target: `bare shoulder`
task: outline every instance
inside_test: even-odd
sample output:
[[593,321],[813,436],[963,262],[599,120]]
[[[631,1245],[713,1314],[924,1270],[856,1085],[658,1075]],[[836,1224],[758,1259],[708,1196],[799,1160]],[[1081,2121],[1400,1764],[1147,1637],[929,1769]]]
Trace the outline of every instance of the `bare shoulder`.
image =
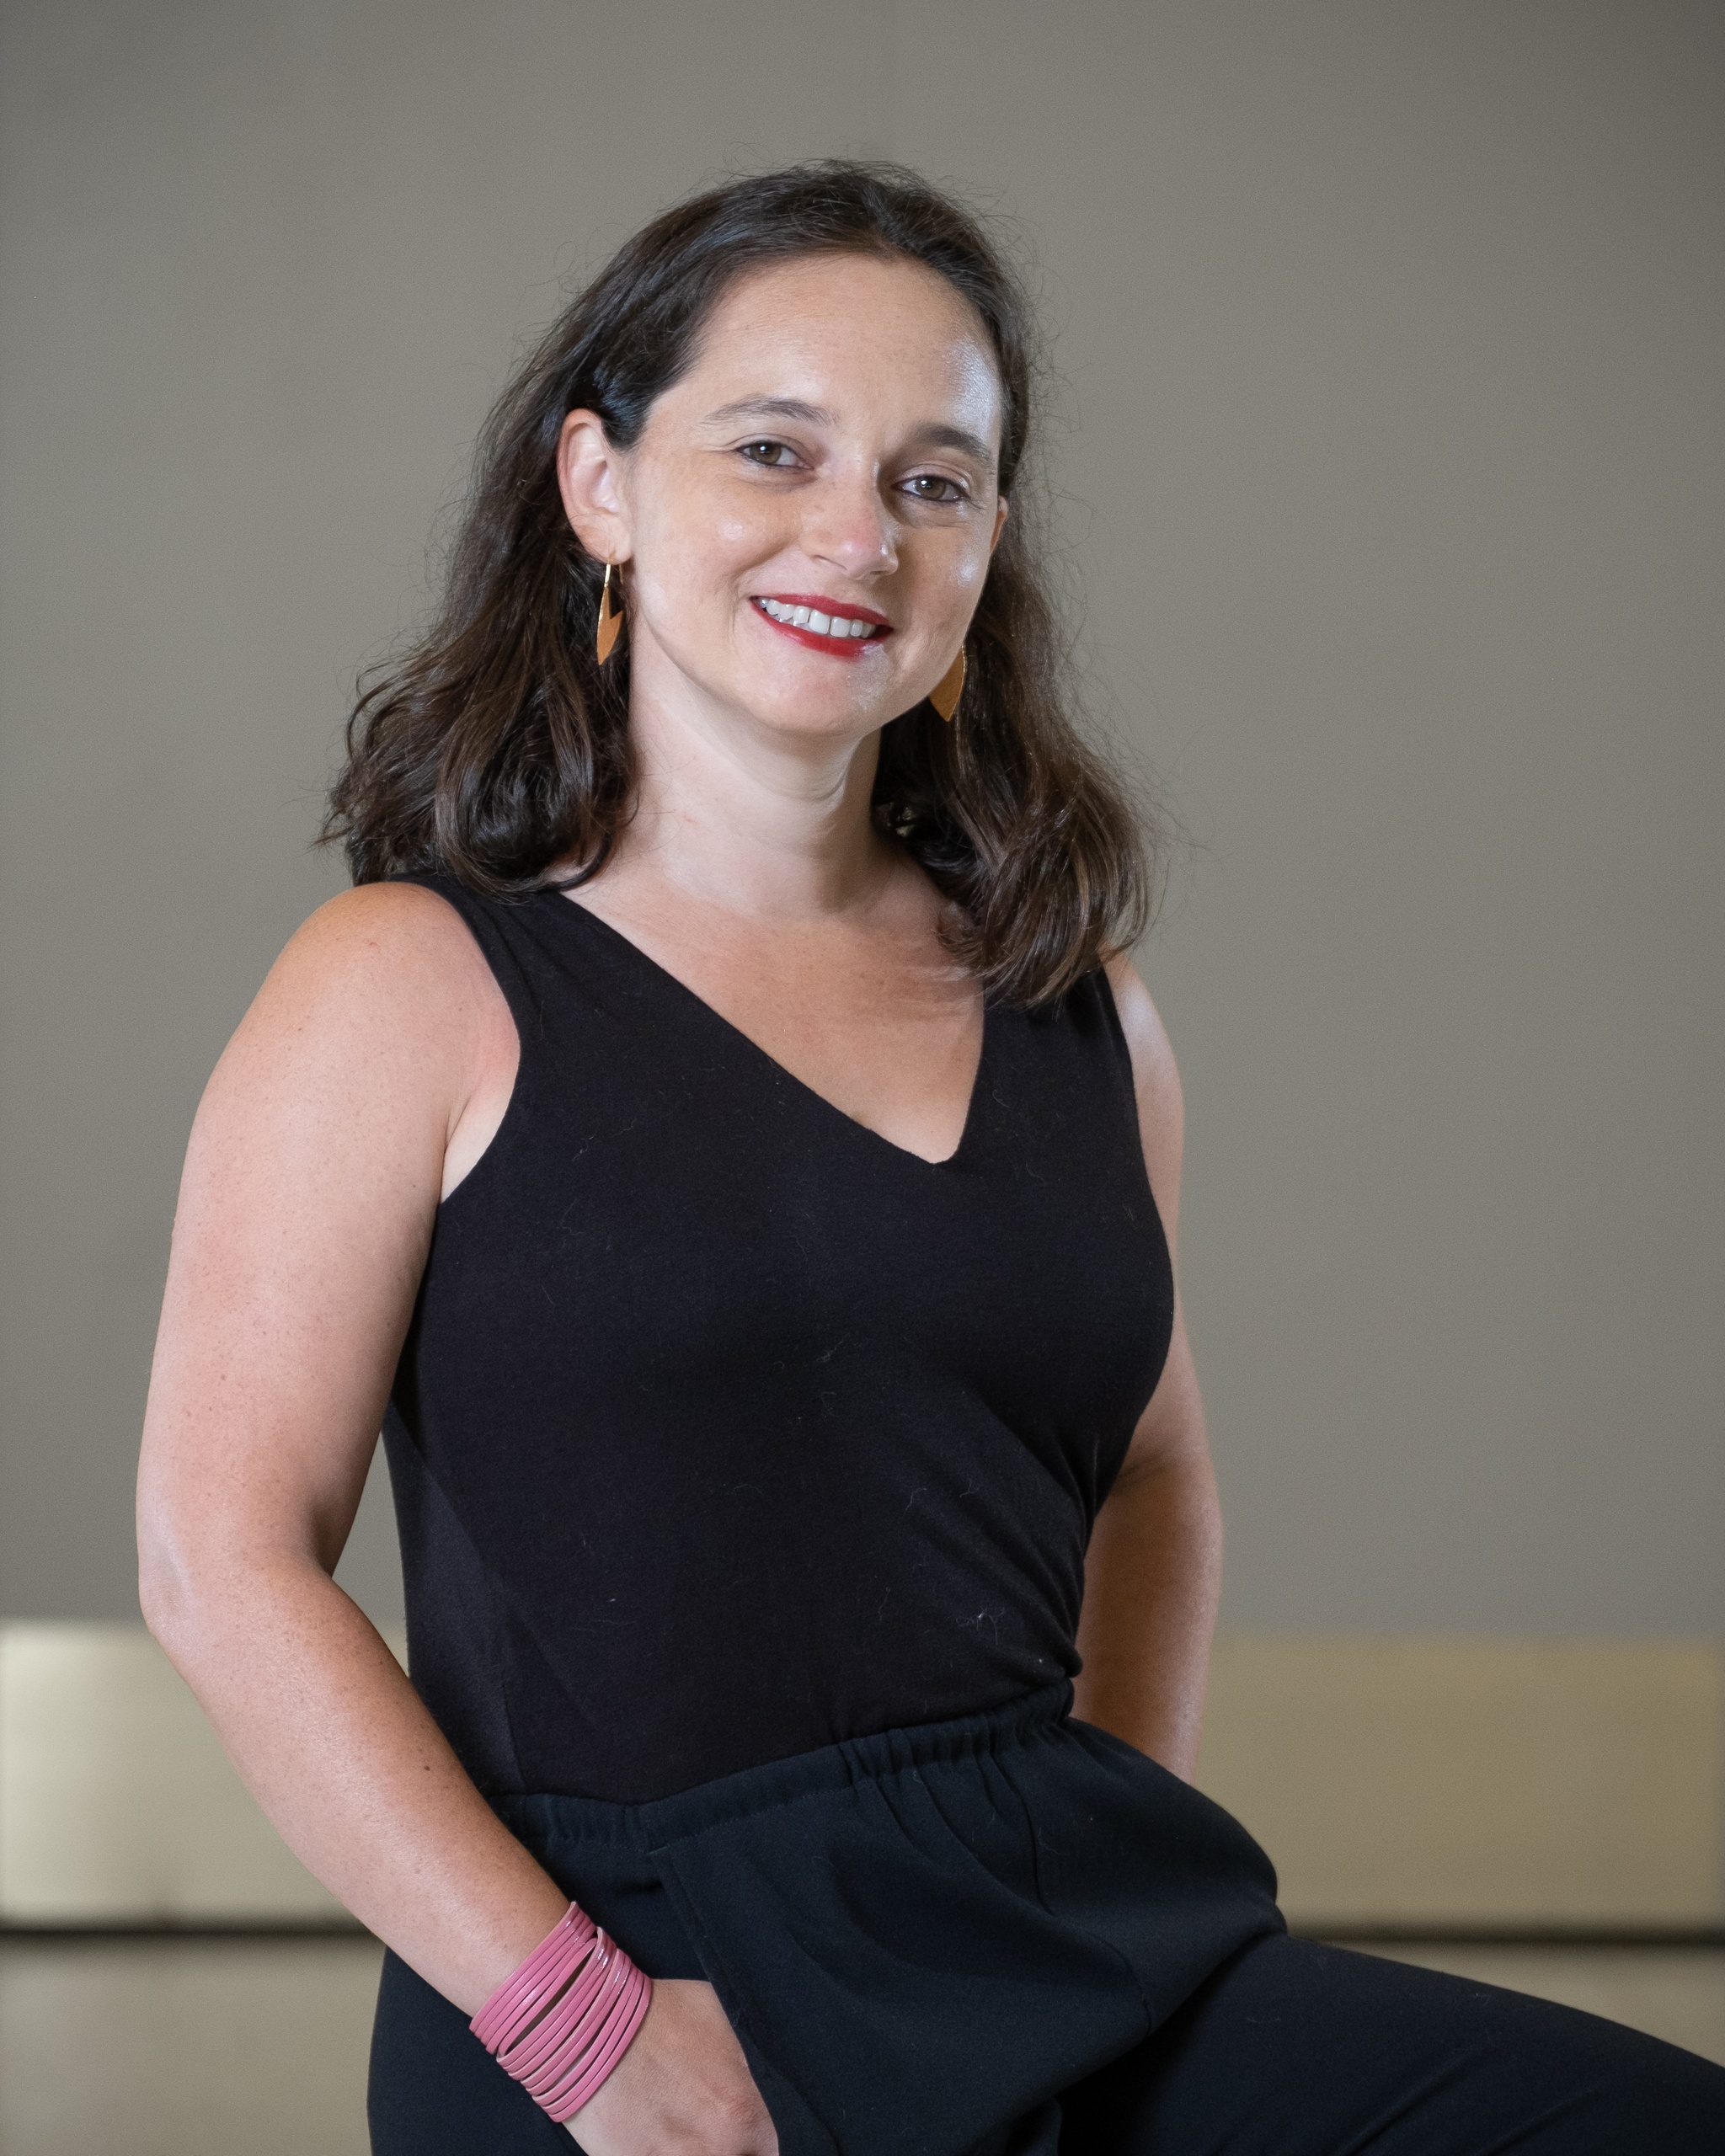
[[1183,1093],[1172,1046],[1154,1001],[1130,959],[1121,954],[1108,962],[1106,971],[1131,1059],[1146,1166],[1154,1193],[1171,1237],[1178,1212],[1184,1126]]
[[1141,1102],[1160,1115],[1173,1118],[1177,1129],[1183,1118],[1183,1101],[1179,1077],[1171,1043],[1156,1007],[1140,974],[1129,958],[1120,956],[1109,961],[1106,969],[1133,1065],[1135,1084]]
[[437,1035],[505,1006],[488,964],[456,909],[427,889],[408,884],[377,883],[350,889],[319,907],[292,937],[270,972],[254,1010],[254,1017],[284,1006],[337,1018],[348,1011],[368,1017],[373,1025]]
[[469,931],[453,907],[428,889],[404,883],[372,883],[346,890],[317,910],[292,937],[271,971],[270,981],[337,995],[352,989],[416,1001],[426,995],[461,995],[491,975]]
[[224,1056],[217,1075],[217,1092],[238,1086],[249,1091],[293,1074],[337,1080],[351,1106],[378,1090],[435,1097],[454,1113],[488,1073],[513,1065],[517,1050],[514,1026],[490,969],[458,913],[438,895],[418,885],[371,884],[345,891],[318,910],[292,937],[272,968]]

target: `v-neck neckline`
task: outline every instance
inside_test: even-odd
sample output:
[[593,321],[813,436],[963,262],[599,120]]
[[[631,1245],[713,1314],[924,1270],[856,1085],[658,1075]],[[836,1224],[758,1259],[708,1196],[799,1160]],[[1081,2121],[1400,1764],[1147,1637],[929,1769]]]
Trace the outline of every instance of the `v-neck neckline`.
[[546,889],[545,897],[595,926],[605,936],[678,994],[770,1072],[811,1101],[839,1124],[915,1167],[934,1172],[955,1166],[975,1143],[985,1095],[985,1081],[993,1037],[992,1013],[986,996],[983,1002],[981,1041],[960,1135],[953,1152],[935,1161],[898,1143],[853,1117],[793,1071],[682,979],[622,931],[565,891]]

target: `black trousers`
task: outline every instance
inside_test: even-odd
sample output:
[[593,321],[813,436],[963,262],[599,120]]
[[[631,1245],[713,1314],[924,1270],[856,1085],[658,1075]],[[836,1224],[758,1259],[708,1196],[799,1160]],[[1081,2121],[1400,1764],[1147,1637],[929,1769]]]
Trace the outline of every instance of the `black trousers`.
[[[775,2121],[782,2156],[1452,2156],[1725,2155],[1725,2069],[1605,2021],[1499,1990],[1286,1936],[1263,1855],[1228,1815],[1126,1745],[1071,1717],[1065,1685],[964,1721],[869,1736],[634,1807],[553,1796],[501,1800],[501,1813],[564,1887],[654,1976],[713,1981]],[[485,2054],[457,2010],[393,1956],[386,1959],[373,2044],[370,2107],[374,2156],[547,2156],[573,2143]]]
[[[1277,1934],[1251,1944],[1209,1979],[1165,2029],[1023,2119],[994,2149],[1009,2156],[1718,2156],[1725,2148],[1725,2068],[1608,2021],[1498,1988]],[[396,1962],[383,1987],[374,2073],[373,2150],[385,2156],[494,2156],[494,2151],[569,2156],[572,2142],[483,2056],[491,2080],[451,2068],[474,2043],[460,2014]],[[924,2145],[910,2118],[901,2137],[879,2148],[882,2156]],[[405,2081],[393,2070],[403,2045],[417,2070]]]
[[1256,1941],[1210,1979],[1164,2030],[1063,2098],[1060,2152],[1066,2156],[1698,2156],[1725,2151],[1725,2068],[1608,2021],[1498,1988],[1282,1935]]

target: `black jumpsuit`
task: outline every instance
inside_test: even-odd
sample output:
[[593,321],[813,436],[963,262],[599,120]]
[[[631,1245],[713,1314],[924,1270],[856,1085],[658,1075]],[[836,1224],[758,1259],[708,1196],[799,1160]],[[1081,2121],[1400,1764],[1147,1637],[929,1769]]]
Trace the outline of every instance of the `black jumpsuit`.
[[[1236,1822],[1172,1774],[1070,1712],[1086,1541],[1166,1359],[1174,1310],[1169,1256],[1142,1161],[1128,1051],[1101,974],[1035,1015],[991,1007],[968,1120],[956,1154],[932,1165],[859,1126],[798,1081],[596,915],[558,893],[496,903],[430,878],[477,937],[521,1034],[520,1072],[497,1137],[441,1209],[384,1431],[402,1538],[413,1682],[481,1790],[561,1884],[652,1973],[714,1983],[790,2156],[1178,2156],[1268,2151],[1725,2150],[1725,2073],[1589,2016],[1286,1937],[1268,1860]],[[571,2146],[467,2032],[463,2015],[388,1956],[374,2039],[370,2114],[377,2156],[498,2156]]]

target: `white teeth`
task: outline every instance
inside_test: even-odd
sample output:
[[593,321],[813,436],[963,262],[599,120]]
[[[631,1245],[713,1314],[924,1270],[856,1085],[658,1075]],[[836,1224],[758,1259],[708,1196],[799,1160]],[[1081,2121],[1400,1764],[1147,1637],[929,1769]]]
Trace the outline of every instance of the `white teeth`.
[[872,632],[873,625],[863,620],[827,615],[805,605],[792,606],[772,599],[762,598],[757,602],[772,620],[795,626],[809,627],[817,633],[842,639],[868,638]]

